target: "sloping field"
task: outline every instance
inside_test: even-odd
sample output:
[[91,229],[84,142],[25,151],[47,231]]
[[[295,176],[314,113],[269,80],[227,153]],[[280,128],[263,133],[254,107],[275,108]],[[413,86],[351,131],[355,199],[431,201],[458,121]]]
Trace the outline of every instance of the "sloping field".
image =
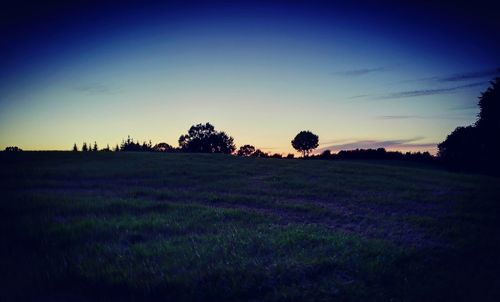
[[206,301],[378,301],[496,300],[500,299],[500,179],[483,176],[448,173],[435,167],[420,167],[416,164],[391,162],[281,160],[196,154],[28,152],[14,154],[0,153],[1,200],[0,205],[2,288],[0,300],[67,301],[121,300]]

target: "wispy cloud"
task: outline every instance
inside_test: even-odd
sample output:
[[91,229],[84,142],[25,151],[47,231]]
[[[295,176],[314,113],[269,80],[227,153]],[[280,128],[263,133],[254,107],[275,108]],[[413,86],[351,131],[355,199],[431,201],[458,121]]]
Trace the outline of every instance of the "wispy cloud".
[[414,90],[397,92],[384,95],[376,97],[378,99],[393,99],[413,97],[434,95],[451,93],[460,90],[473,87],[481,86],[485,84],[485,82],[478,82],[469,84],[450,87],[433,89],[428,89]]
[[419,150],[426,151],[428,150],[434,152],[436,148],[437,144],[433,142],[429,143],[425,142],[418,142],[424,139],[424,137],[416,137],[407,139],[383,140],[358,140],[352,141],[348,143],[338,144],[334,144],[322,147],[316,153],[320,153],[326,150],[329,150],[333,152],[337,152],[343,150],[366,149],[370,149],[385,148],[391,150]]
[[374,117],[377,119],[386,120],[395,120],[416,119],[432,119],[451,120],[463,120],[469,118],[467,117],[460,116],[440,115],[431,115],[427,116],[423,115],[380,115],[382,116],[378,116]]
[[441,83],[460,82],[465,81],[485,79],[489,79],[500,75],[500,67],[498,68],[490,69],[475,71],[464,72],[451,74],[440,76],[436,76],[406,80],[401,82],[435,82]]
[[88,95],[113,94],[119,92],[119,90],[103,83],[89,83],[91,84],[87,84],[74,87],[74,90]]
[[450,108],[448,109],[453,110],[479,110],[479,108],[477,104],[469,104],[471,105],[466,105],[458,106]]
[[389,69],[386,67],[377,67],[375,68],[368,68],[356,69],[348,70],[333,72],[334,75],[344,76],[351,77],[355,77],[369,74],[387,71]]
[[475,83],[461,85],[450,87],[431,89],[410,90],[406,91],[395,92],[386,94],[378,95],[358,95],[350,97],[350,99],[358,99],[360,98],[367,99],[367,98],[375,100],[396,99],[415,97],[427,96],[445,94],[452,93],[463,89],[475,87],[480,86],[487,84],[487,82],[477,82]]
[[357,99],[370,97],[372,95],[366,94],[363,94],[359,95],[355,95],[347,98],[352,99]]
[[470,80],[474,80],[493,77],[493,76],[500,75],[500,68],[496,68],[496,69],[485,70],[481,71],[470,72],[460,73],[455,74],[444,77],[438,78],[438,81],[445,82],[453,82]]
[[421,118],[421,116],[415,115],[381,115],[383,116],[379,116],[375,117],[378,119],[387,120],[395,120],[406,119],[410,119]]

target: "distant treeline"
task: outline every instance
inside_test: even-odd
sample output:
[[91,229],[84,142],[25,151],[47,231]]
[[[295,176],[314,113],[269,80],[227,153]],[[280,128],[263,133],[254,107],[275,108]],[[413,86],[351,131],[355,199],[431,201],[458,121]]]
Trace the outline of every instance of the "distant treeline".
[[[95,141],[93,145],[83,142],[81,149],[74,143],[72,151],[77,152],[81,151],[82,152],[153,152],[176,153],[225,153],[229,154],[229,152],[204,152],[203,149],[196,151],[182,146],[176,147],[164,142],[153,145],[151,141],[147,142],[146,141],[140,142],[128,137],[127,139],[122,141],[122,143],[112,148],[110,148],[108,144],[107,147],[100,149]],[[237,151],[231,147],[232,151],[230,154],[237,156],[243,156],[269,158],[283,158],[284,156],[278,153],[266,153],[250,145],[244,145]],[[295,158],[294,154],[289,154],[284,157],[287,158]],[[218,146],[217,150],[223,149]],[[15,151],[13,150],[5,150],[8,151]]]
[[[285,156],[279,153],[268,153],[248,144],[243,145],[237,151],[234,143],[234,139],[230,136],[223,132],[215,130],[214,126],[209,123],[193,125],[186,134],[179,137],[179,146],[175,147],[165,142],[154,144],[150,141],[140,143],[129,136],[120,143],[111,148],[108,143],[105,148],[99,148],[97,141],[92,144],[84,142],[80,149],[75,142],[72,149],[75,152],[155,152],[178,153],[221,153],[244,157],[279,158],[291,159],[296,158],[294,154],[290,153]],[[337,154],[333,154],[328,150],[318,155],[311,155],[311,152],[318,147],[319,140],[318,136],[309,131],[302,131],[290,142],[297,151],[302,152],[303,158],[312,159],[368,159],[430,161],[435,158],[427,152],[407,153],[388,151],[382,148],[365,150],[359,149],[348,151],[341,151]],[[21,151],[18,147],[8,147],[5,151]]]
[[[428,152],[408,152],[404,153],[397,151],[387,151],[383,148],[377,149],[366,149],[342,150],[335,154],[328,150],[316,155],[310,155],[305,158],[313,160],[317,159],[328,160],[340,159],[353,160],[359,159],[382,160],[407,160],[421,162],[432,162],[437,159]],[[87,152],[99,151],[102,152],[124,152],[122,151],[142,152],[192,153],[192,151],[187,151],[180,147],[174,147],[166,143],[160,143],[153,145],[151,141],[147,142],[139,143],[129,137],[111,150],[108,145],[105,149],[98,149],[96,142],[91,149],[86,143],[83,144],[82,151]],[[243,145],[237,151],[232,153],[233,155],[243,157],[278,158],[292,159],[296,156],[291,153],[284,156],[279,153],[267,153],[250,145]],[[72,150],[78,151],[76,144]]]
[[133,140],[132,138],[128,137],[127,139],[122,141],[121,145],[116,145],[112,148],[109,147],[109,143],[105,148],[100,149],[95,141],[93,145],[88,144],[84,141],[80,150],[75,142],[72,151],[76,152],[80,151],[85,152],[173,152],[178,150],[170,145],[166,143],[161,143],[154,145],[152,145],[151,141],[147,142],[140,143]]
[[319,159],[331,159],[354,160],[360,159],[381,160],[407,160],[421,162],[433,162],[437,159],[428,152],[408,152],[404,153],[397,151],[387,151],[383,148],[376,149],[366,149],[344,150],[337,152],[339,153],[334,154],[327,150],[320,154],[310,158]]

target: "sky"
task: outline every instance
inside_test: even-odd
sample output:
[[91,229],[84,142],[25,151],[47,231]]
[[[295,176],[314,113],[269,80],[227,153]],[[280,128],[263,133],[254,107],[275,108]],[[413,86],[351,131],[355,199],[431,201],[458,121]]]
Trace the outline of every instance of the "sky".
[[0,149],[14,145],[26,150],[68,150],[85,142],[114,146],[128,136],[140,141],[166,142],[177,147],[178,138],[194,124],[209,122],[234,137],[236,145],[250,144],[270,153],[293,153],[290,142],[299,131],[308,129],[320,137],[320,145],[317,151],[384,147],[389,150],[436,152],[436,147],[455,127],[474,123],[478,112],[477,99],[499,72],[500,62],[500,24],[493,1],[475,1],[466,5],[445,1],[437,4],[408,1],[403,4],[395,1],[303,1],[199,1],[120,1],[72,1],[14,1],[1,7],[0,41]]

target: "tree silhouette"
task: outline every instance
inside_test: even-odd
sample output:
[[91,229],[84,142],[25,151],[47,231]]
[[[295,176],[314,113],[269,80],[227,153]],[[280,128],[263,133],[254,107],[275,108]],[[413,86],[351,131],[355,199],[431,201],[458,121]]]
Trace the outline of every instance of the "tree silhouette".
[[77,143],[75,143],[72,150],[74,152],[78,152],[78,148],[76,144]]
[[89,151],[88,147],[86,142],[84,142],[82,146],[82,152],[86,152]]
[[95,141],[92,149],[93,152],[97,152],[98,151],[98,147],[96,142]]
[[138,142],[134,142],[134,140],[129,136],[128,135],[127,140],[123,141],[120,147],[120,151],[141,151],[141,146]]
[[479,138],[477,134],[477,128],[473,126],[469,126],[465,127],[457,127],[452,133],[447,136],[446,140],[438,145],[439,151],[438,156],[446,161],[445,163],[457,169],[456,165],[459,164],[460,168],[468,170],[473,169],[479,159],[478,157],[481,153],[479,149]]
[[220,132],[215,130],[214,126],[209,123],[199,124],[191,126],[186,135],[181,135],[179,139],[179,146],[182,151],[188,152],[211,153],[222,153],[229,154],[235,151],[234,139],[224,132]]
[[497,77],[490,83],[491,85],[479,98],[480,113],[478,115],[478,119],[475,124],[465,127],[457,127],[443,142],[438,145],[439,150],[438,155],[446,165],[453,169],[473,171],[480,171],[497,174],[500,173],[500,160],[497,155],[500,148],[500,142],[497,137],[500,132],[500,78]]
[[302,152],[304,158],[308,156],[309,155],[311,151],[318,147],[318,144],[319,140],[318,136],[309,131],[301,131],[301,132],[297,134],[293,140],[291,142],[293,148],[300,152]]
[[331,157],[331,151],[329,150],[324,150],[321,154],[320,156],[323,158],[326,158],[327,159]]
[[174,148],[170,145],[167,143],[162,142],[157,144],[153,147],[153,151],[158,152],[169,152],[173,150]]
[[100,151],[107,152],[111,152],[111,150],[109,146],[109,144],[107,144],[106,148],[105,148]]
[[255,157],[259,157],[266,158],[270,156],[268,154],[264,152],[259,149],[257,149],[256,151],[255,149],[255,153],[254,151],[251,156]]
[[153,150],[152,145],[150,140],[149,143],[147,143],[144,141],[141,147],[141,151],[146,151],[144,152],[151,151]]
[[118,150],[117,149],[117,147],[115,147],[115,151],[122,151],[141,152],[152,152],[153,150],[152,144],[150,140],[147,144],[145,140],[141,145],[138,140],[136,143],[129,135],[126,140],[122,140],[122,142]]
[[475,125],[482,131],[489,132],[496,131],[500,131],[500,77],[498,77],[491,82],[491,86],[484,92],[480,96],[478,104],[480,108],[480,112],[478,115],[478,119]]
[[253,155],[251,154],[255,152],[255,147],[247,144],[248,145],[245,145],[241,146],[237,152],[237,155],[240,156],[248,156]]
[[[500,150],[500,141],[498,137],[500,133],[500,77],[498,77],[493,81],[491,82],[491,86],[480,96],[479,101],[480,112],[478,116],[478,121],[475,123],[480,141],[478,147],[481,153],[481,158],[485,161],[489,162],[489,169],[496,169],[498,174],[499,173],[498,169],[500,168],[500,160],[498,157],[498,153]],[[490,165],[494,163],[494,167]]]

